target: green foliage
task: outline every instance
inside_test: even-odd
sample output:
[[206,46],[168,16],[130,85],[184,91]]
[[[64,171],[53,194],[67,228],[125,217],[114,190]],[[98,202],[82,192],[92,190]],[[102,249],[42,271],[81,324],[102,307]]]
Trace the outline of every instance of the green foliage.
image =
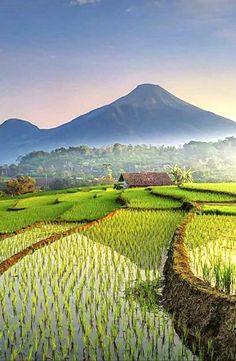
[[117,252],[127,257],[137,264],[143,269],[155,269],[155,264],[159,264],[160,260],[157,256],[162,257],[162,251],[159,250],[166,248],[172,237],[174,231],[184,215],[184,212],[178,211],[164,211],[154,212],[146,210],[147,211],[136,211],[124,210],[115,217],[102,223],[99,227],[94,227],[85,232],[86,236],[90,239],[94,241],[99,238],[99,242],[107,246],[111,247]]
[[[128,189],[121,191],[114,190],[105,186],[97,186],[95,187],[84,187],[80,189],[70,189],[62,191],[47,192],[30,195],[29,194],[8,199],[0,200],[0,233],[11,232],[31,224],[37,221],[47,221],[54,220],[58,218],[62,220],[75,221],[95,220],[122,206],[116,200],[121,197],[129,208],[150,208],[157,209],[180,208],[183,201],[213,202],[234,202],[235,196],[224,194],[182,189],[172,186],[153,187],[152,191],[147,189],[141,188]],[[203,206],[203,210],[206,212],[211,209],[220,208],[219,212],[227,212],[230,210],[234,212],[234,203],[230,207],[230,205],[215,205]]]
[[226,139],[215,142],[190,142],[182,147],[138,145],[125,145],[117,144],[105,147],[96,148],[92,148],[82,145],[77,147],[63,148],[57,149],[51,152],[45,152],[39,151],[33,152],[23,157],[17,166],[0,166],[0,177],[14,177],[18,174],[28,174],[41,179],[47,175],[49,179],[49,184],[55,178],[62,178],[66,177],[70,179],[72,185],[76,186],[96,181],[109,174],[102,164],[112,164],[112,174],[116,180],[123,171],[131,172],[140,171],[161,171],[166,170],[166,165],[172,165],[176,163],[181,167],[185,166],[194,170],[194,181],[229,181],[236,180],[236,138],[231,137]]
[[56,178],[50,182],[50,189],[52,190],[65,189],[70,187],[71,185],[71,181],[67,178]]
[[181,168],[179,165],[175,164],[174,166],[170,166],[170,174],[172,177],[175,184],[179,187],[186,183],[192,182],[192,173],[193,173],[191,168],[187,169],[184,167]]
[[55,220],[59,218],[64,220],[73,221],[93,220],[101,217],[121,206],[115,201],[119,194],[119,192],[111,190],[103,191],[99,188],[89,191],[79,191],[74,192],[70,191],[58,192],[47,192],[29,197],[29,196],[22,198],[17,197],[9,200],[4,200],[0,201],[0,233],[8,233],[27,226],[38,221],[48,221]]
[[28,193],[32,193],[36,191],[36,181],[34,178],[27,176],[20,176],[19,178],[13,179],[8,180],[6,184],[6,193],[15,196],[13,195],[18,195]]

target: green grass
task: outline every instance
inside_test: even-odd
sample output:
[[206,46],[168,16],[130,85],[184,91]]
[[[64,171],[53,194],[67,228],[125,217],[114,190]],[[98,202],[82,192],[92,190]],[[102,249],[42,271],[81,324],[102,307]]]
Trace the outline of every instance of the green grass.
[[159,195],[172,197],[176,199],[189,201],[196,202],[232,202],[236,200],[236,196],[229,195],[225,194],[196,191],[183,189],[179,188],[176,186],[165,186],[161,187],[153,187],[153,191],[154,193]]
[[128,207],[133,208],[148,208],[159,209],[180,208],[181,206],[181,202],[173,199],[159,197],[155,195],[154,195],[148,190],[144,188],[134,188],[132,189],[128,189],[123,192],[122,191],[121,197],[126,203]]
[[236,183],[192,183],[188,184],[185,184],[184,187],[185,188],[200,190],[208,190],[218,192],[224,192],[236,195]]

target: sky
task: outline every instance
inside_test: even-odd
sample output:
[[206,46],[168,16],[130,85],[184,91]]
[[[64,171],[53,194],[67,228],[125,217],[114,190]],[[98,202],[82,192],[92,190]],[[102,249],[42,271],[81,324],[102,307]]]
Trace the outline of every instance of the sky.
[[90,110],[110,102],[127,93],[141,83],[152,83],[160,85],[177,96],[195,105],[232,119],[236,121],[236,0],[41,0],[0,0],[0,123],[9,118],[19,118],[28,120],[42,128],[50,128],[66,122]]

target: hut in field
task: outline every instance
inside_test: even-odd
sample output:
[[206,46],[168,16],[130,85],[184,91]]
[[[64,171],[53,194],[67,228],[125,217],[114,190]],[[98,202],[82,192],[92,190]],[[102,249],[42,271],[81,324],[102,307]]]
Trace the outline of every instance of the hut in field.
[[146,172],[144,173],[122,173],[119,178],[118,183],[123,187],[121,188],[140,187],[157,186],[172,185],[173,183],[171,179],[167,173],[165,172]]

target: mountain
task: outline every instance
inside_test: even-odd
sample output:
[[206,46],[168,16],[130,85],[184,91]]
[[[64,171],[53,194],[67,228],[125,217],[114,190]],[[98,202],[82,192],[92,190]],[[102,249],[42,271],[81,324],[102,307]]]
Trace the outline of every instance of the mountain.
[[0,163],[5,163],[15,161],[18,156],[26,153],[32,151],[34,139],[38,139],[37,138],[41,132],[41,131],[38,127],[29,122],[25,120],[17,119],[8,119],[0,125]]
[[192,105],[178,98],[159,86],[151,84],[142,84],[128,94],[109,104],[92,111],[58,127],[46,130],[40,129],[29,122],[17,119],[11,119],[4,122],[0,127],[0,163],[14,161],[16,157],[33,150],[49,150],[57,147],[78,145],[82,143],[94,146],[111,144],[115,142],[126,143],[179,144],[192,140],[213,140],[229,136],[236,135],[236,123],[228,119]]

